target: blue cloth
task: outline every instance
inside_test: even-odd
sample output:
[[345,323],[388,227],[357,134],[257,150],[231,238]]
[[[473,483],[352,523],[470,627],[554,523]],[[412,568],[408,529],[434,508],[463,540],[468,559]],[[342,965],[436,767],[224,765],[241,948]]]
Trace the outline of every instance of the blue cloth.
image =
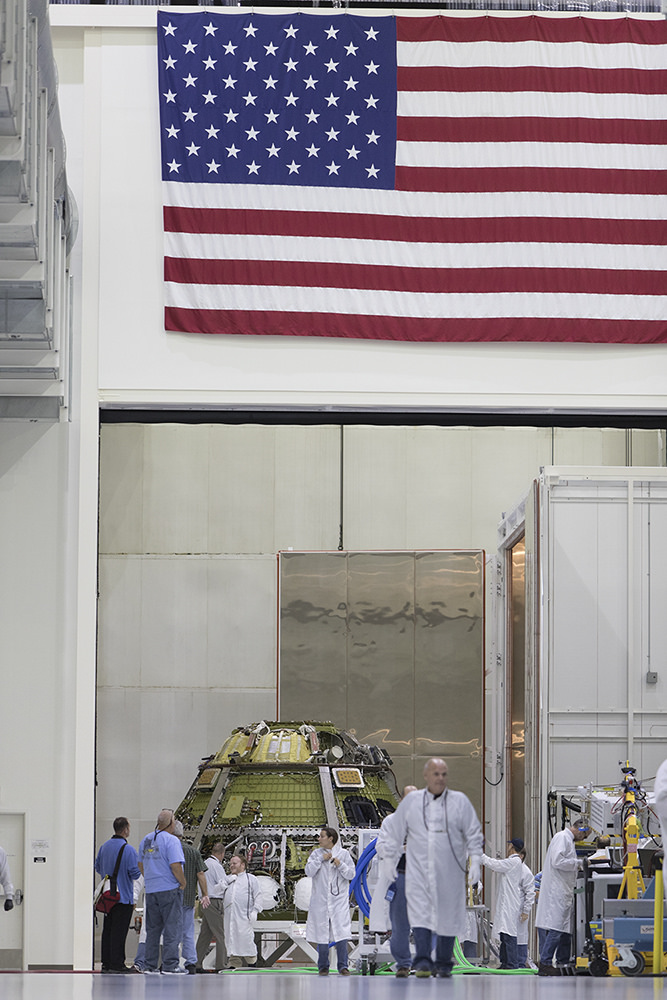
[[[120,902],[126,904],[134,904],[133,880],[140,878],[138,866],[137,851],[128,843],[122,856],[117,879],[117,885],[120,896]],[[95,862],[95,870],[102,877],[112,875],[120,849],[126,842],[124,838],[119,835],[115,835],[100,847]]]
[[518,968],[524,968],[527,966],[528,954],[528,944],[517,944],[517,950]]
[[[397,33],[395,17],[336,17],[334,30],[318,16],[301,12],[284,16],[250,13],[233,15],[158,12],[158,57],[163,181],[371,188],[393,189],[395,181],[397,113]],[[212,120],[215,98],[203,78],[202,65],[212,57],[217,63],[219,100],[226,102]],[[332,160],[334,146],[349,145],[353,140],[362,146],[355,156],[344,154]],[[209,146],[211,121],[222,131],[215,153],[222,158],[217,163]]]
[[147,835],[142,840],[139,849],[139,861],[143,864],[146,894],[168,891],[179,887],[179,883],[172,871],[170,865],[179,862],[184,865],[184,854],[180,840],[175,836],[164,831],[159,831]]
[[392,933],[389,943],[392,956],[398,968],[410,968],[412,960],[410,949],[410,928],[407,911],[407,905],[405,893],[405,871],[399,871],[394,884],[395,895],[391,901],[389,910]]
[[558,930],[548,929],[543,944],[540,943],[540,964],[551,965],[555,955],[556,963],[560,965],[565,965],[570,961],[571,953],[571,934]]
[[[420,927],[413,927],[412,931],[416,952],[412,967],[416,970],[428,969],[433,972],[451,972],[453,965],[453,951],[456,938],[452,936],[443,936],[433,935],[431,929]],[[435,937],[435,960],[432,959],[433,941]]]
[[517,940],[516,935],[511,935],[501,932],[499,936],[500,938],[500,951],[499,955],[501,968],[510,969],[518,969]]
[[145,957],[145,969],[155,971],[158,967],[160,938],[162,935],[162,971],[174,972],[179,967],[179,949],[182,931],[182,890],[178,888],[164,891],[146,893],[146,907],[147,931]]
[[[338,971],[348,968],[348,943],[346,939],[335,943],[337,955],[337,965]],[[318,958],[318,970],[329,969],[329,954],[330,946],[327,944],[317,944]]]

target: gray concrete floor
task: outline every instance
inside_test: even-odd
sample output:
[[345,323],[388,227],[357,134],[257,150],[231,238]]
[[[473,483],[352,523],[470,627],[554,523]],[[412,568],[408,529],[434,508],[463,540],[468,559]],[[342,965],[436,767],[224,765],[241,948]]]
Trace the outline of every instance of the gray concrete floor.
[[84,973],[0,973],[0,999],[5,1000],[191,1000],[344,1000],[440,1000],[444,997],[450,1000],[597,1000],[662,1000],[665,979],[644,976],[633,978],[618,977],[596,978],[584,976],[561,979],[523,975],[455,975],[451,980],[397,979],[391,975],[338,977],[335,973],[325,978],[309,972],[267,970],[263,972],[234,972],[217,975],[171,977],[134,975],[118,976]]

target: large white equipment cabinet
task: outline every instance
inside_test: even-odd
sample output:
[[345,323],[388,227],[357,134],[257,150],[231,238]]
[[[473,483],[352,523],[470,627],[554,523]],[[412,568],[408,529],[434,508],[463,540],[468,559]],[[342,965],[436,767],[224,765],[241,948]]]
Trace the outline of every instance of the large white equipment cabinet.
[[619,780],[619,761],[630,761],[649,790],[658,766],[667,755],[667,469],[640,467],[545,467],[521,502],[501,519],[492,597],[496,627],[490,643],[488,694],[496,709],[487,720],[487,837],[499,844],[507,828],[524,837],[536,871],[552,833],[561,827],[561,803],[586,785],[614,788]]

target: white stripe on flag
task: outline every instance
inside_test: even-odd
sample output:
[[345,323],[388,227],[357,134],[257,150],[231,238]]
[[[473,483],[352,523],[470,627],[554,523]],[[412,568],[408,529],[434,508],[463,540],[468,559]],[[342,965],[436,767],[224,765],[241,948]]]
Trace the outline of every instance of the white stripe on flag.
[[166,256],[208,260],[261,260],[332,263],[422,268],[589,268],[623,270],[667,270],[667,247],[595,244],[503,243],[466,244],[462,243],[402,243],[394,240],[378,241],[351,239],[343,240],[320,237],[248,235],[210,235],[182,233],[165,233]]
[[[573,143],[523,142],[507,143],[398,141],[396,149],[396,165],[415,167],[478,168],[533,167],[583,169],[600,169],[600,144]],[[654,145],[604,144],[606,162],[616,170],[661,170],[667,168],[664,147]]]
[[164,181],[164,204],[187,208],[214,209],[247,209],[273,212],[284,210],[288,201],[290,213],[313,212],[451,218],[535,217],[539,218],[650,219],[667,217],[667,195],[625,195],[594,193],[528,192],[464,192],[442,193],[391,191],[368,191],[360,189],[346,189],[343,202],[339,190],[322,187],[298,187],[298,199],[293,198],[294,189],[282,186],[262,185],[189,184]]
[[398,115],[406,117],[494,117],[524,117],[659,120],[667,119],[667,96],[660,94],[610,94],[531,92],[504,93],[475,91],[464,92],[398,91]]
[[578,42],[563,43],[529,40],[509,44],[489,41],[467,42],[436,41],[424,42],[397,42],[397,58],[399,66],[434,67],[443,66],[460,68],[493,66],[502,67],[522,67],[620,69],[639,67],[643,70],[665,70],[664,55],[660,46],[631,43],[620,43],[607,45]]
[[165,282],[166,305],[177,308],[192,308],[193,292],[198,309],[207,310],[256,310],[261,300],[261,308],[281,312],[307,312],[426,318],[561,318],[621,320],[663,320],[667,309],[667,297],[645,297],[640,304],[635,296],[540,293],[420,293],[342,289],[274,286],[194,285]]

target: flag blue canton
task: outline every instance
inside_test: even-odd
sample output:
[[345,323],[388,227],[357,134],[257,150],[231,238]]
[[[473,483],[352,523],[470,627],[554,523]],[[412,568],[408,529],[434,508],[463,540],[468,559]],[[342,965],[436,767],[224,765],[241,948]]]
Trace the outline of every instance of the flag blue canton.
[[176,14],[158,11],[158,41],[162,174],[164,180],[190,182],[393,188],[396,145],[396,33],[394,17],[321,16],[297,13],[288,17],[273,15]]

